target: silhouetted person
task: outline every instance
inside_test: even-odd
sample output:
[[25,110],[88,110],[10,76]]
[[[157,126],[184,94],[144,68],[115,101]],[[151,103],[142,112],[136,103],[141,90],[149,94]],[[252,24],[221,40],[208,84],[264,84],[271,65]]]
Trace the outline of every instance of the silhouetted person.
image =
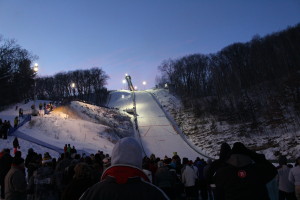
[[105,170],[101,178],[101,182],[97,183],[84,193],[80,200],[106,200],[110,199],[119,200],[123,199],[138,200],[159,200],[168,199],[168,197],[157,187],[151,184],[148,178],[142,170],[142,150],[138,142],[133,138],[126,137],[128,138],[123,138],[116,143],[113,149],[111,162],[112,166]]
[[229,158],[226,162],[227,165],[217,170],[215,179],[216,181],[216,187],[219,199],[224,200],[255,200],[269,200],[268,192],[266,186],[266,184],[274,178],[277,174],[277,170],[270,162],[266,160],[264,154],[258,154],[248,149],[242,143],[238,142],[233,145]]

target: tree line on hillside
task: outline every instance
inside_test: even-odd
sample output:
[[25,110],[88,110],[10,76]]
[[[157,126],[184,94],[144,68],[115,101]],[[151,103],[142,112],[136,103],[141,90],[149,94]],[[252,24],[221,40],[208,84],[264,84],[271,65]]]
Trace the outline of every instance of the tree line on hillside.
[[95,68],[71,71],[67,72],[62,72],[58,73],[53,76],[44,77],[40,77],[36,79],[36,92],[38,97],[42,99],[53,99],[53,100],[70,99],[68,100],[75,99],[90,102],[99,105],[105,103],[108,93],[107,89],[104,87],[107,83],[108,75],[100,68]]
[[32,66],[33,61],[37,59],[37,56],[32,55],[29,51],[23,48],[17,44],[15,40],[10,40],[4,39],[0,34],[0,98],[0,103],[1,107],[13,103],[18,102],[24,99],[32,97],[33,91],[34,82],[34,78],[36,74],[33,69]]
[[258,117],[264,115],[271,117],[282,117],[283,113],[282,108],[294,107],[299,115],[300,109],[300,30],[300,24],[283,31],[271,34],[264,37],[254,36],[250,42],[244,43],[235,43],[224,48],[220,51],[214,54],[205,55],[199,54],[188,55],[178,59],[170,59],[163,61],[158,68],[161,72],[161,76],[157,78],[157,84],[162,87],[166,82],[174,92],[181,97],[185,106],[194,110],[197,115],[210,114],[220,117],[226,115],[227,120],[257,122]]
[[[0,105],[2,110],[4,106],[19,102],[25,99],[33,99],[35,94],[39,99],[62,100],[70,100],[75,98],[78,100],[87,101],[99,105],[103,104],[106,100],[108,93],[107,89],[104,87],[107,83],[108,75],[100,68],[94,68],[83,70],[78,70],[58,73],[53,76],[43,77],[36,77],[36,73],[33,68],[33,62],[39,58],[27,50],[18,45],[15,40],[7,40],[0,36]],[[72,83],[74,83],[74,87],[72,87]]]

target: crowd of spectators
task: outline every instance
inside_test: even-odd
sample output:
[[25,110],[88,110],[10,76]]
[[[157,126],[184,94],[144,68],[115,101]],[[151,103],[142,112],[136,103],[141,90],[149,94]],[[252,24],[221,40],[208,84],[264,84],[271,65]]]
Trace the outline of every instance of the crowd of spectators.
[[[95,199],[96,195],[109,199],[107,194],[99,191],[107,190],[114,195],[132,195],[138,192],[152,190],[153,195],[143,196],[138,199],[179,199],[224,200],[239,199],[250,200],[259,199],[299,200],[300,174],[300,158],[296,158],[296,166],[289,165],[285,156],[279,156],[279,164],[277,168],[265,159],[264,155],[255,153],[247,148],[241,143],[235,143],[232,148],[226,143],[221,144],[219,159],[213,161],[209,159],[197,158],[193,160],[189,158],[182,158],[175,152],[171,155],[160,158],[153,154],[148,157],[141,158],[142,152],[131,140],[123,142],[116,144],[111,156],[100,151],[90,155],[78,154],[76,149],[69,144],[65,146],[64,151],[58,159],[51,157],[47,151],[42,155],[37,153],[30,147],[24,160],[17,144],[13,154],[9,149],[3,149],[0,154],[0,177],[1,199],[10,200],[18,199],[37,200],[64,200]],[[271,194],[266,185],[273,181],[277,182],[276,194]],[[138,177],[144,181],[128,183],[131,177]],[[150,188],[143,182],[147,182],[157,189]],[[126,199],[121,196],[114,196],[114,199]],[[123,184],[126,189],[118,187]],[[108,181],[112,176],[113,180]],[[136,190],[132,189],[133,184]],[[163,195],[158,191],[163,191]],[[111,188],[114,188],[114,193]]]

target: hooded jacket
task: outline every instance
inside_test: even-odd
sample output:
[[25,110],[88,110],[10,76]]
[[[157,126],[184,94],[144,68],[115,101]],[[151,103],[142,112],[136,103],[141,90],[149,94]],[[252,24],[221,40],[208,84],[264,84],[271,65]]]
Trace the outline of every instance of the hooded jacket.
[[148,178],[145,174],[141,169],[142,165],[142,151],[140,146],[134,138],[123,138],[117,142],[113,149],[112,154],[112,161],[111,159],[112,166],[105,170],[101,178],[101,181],[93,186],[84,193],[80,200],[119,200],[123,199],[138,200],[163,200],[168,199],[164,192],[157,187],[151,184]]
[[241,149],[240,143],[236,146],[240,148],[237,148],[233,147],[231,155],[227,161],[226,160],[227,165],[217,171],[215,179],[216,180],[216,184],[218,200],[260,200],[269,200],[268,192],[266,186],[266,184],[270,181],[276,176],[277,172],[276,168],[268,161],[266,160],[264,156],[251,151],[247,149],[243,146]]

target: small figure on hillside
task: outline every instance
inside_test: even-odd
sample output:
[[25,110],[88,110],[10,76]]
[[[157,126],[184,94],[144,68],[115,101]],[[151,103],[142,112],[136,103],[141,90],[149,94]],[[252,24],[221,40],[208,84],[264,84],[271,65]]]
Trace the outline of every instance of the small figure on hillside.
[[23,118],[23,109],[21,108],[19,108],[19,117],[22,118]]
[[73,146],[70,151],[71,155],[75,153],[77,153],[77,151],[75,147],[76,146]]
[[44,105],[44,109],[46,109],[46,103],[44,101],[43,107]]
[[11,127],[9,119],[8,121],[6,120],[5,120],[3,125],[2,128],[2,133],[3,139],[7,139],[7,136],[9,131]]
[[2,129],[3,125],[1,117],[0,120],[0,138],[2,138],[3,133]]
[[43,104],[41,102],[39,105],[39,110],[42,110],[43,106]]
[[71,147],[69,143],[67,147],[67,151],[70,155],[71,151]]
[[18,110],[18,106],[16,106],[15,108],[16,112]]
[[64,149],[64,153],[68,152],[67,151],[67,144],[65,144]]
[[17,137],[15,137],[13,141],[13,147],[14,153],[15,155],[18,150],[19,148],[20,150],[19,142]]
[[19,118],[17,117],[15,117],[14,122],[14,128],[17,128],[19,123]]

